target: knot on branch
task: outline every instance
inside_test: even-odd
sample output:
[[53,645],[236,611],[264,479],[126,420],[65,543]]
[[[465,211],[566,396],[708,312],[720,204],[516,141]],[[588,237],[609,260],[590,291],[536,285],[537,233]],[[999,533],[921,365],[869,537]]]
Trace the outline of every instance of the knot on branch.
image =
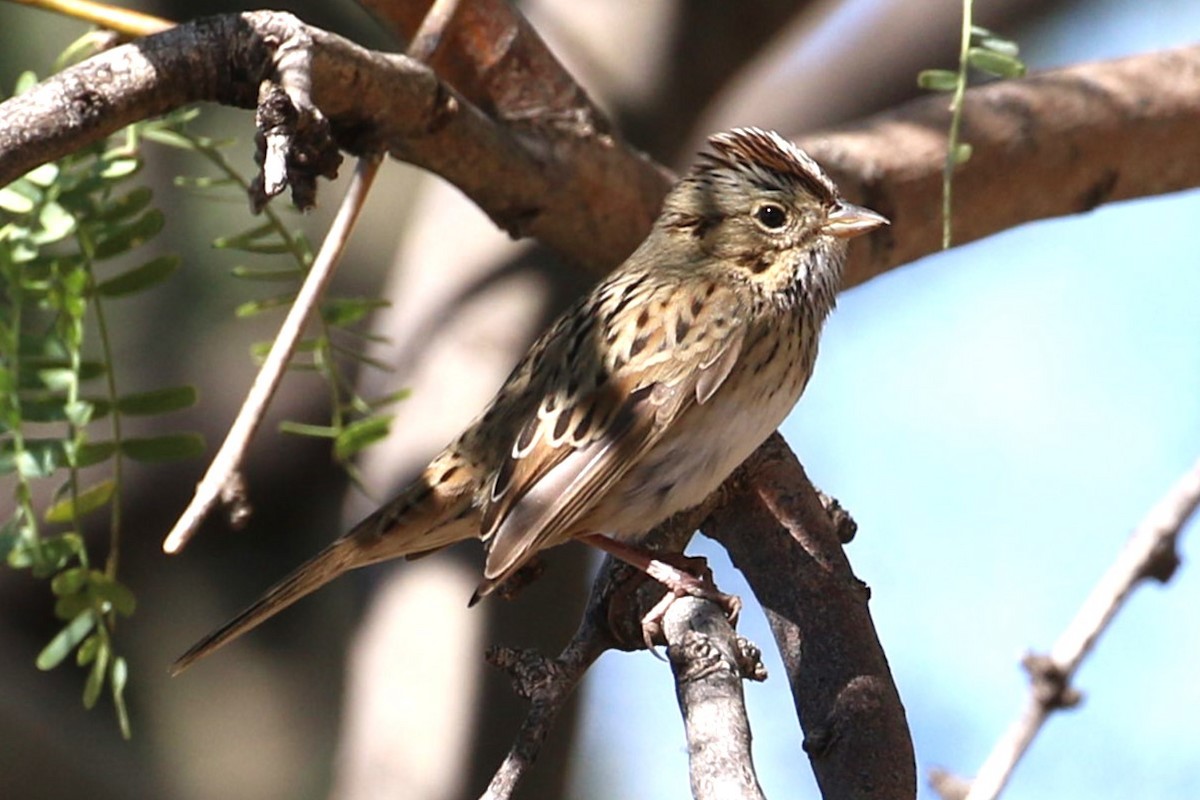
[[1035,700],[1043,707],[1049,710],[1073,708],[1081,702],[1082,694],[1068,684],[1069,677],[1065,670],[1046,655],[1029,653],[1022,660],[1022,665],[1030,676],[1032,692]]
[[857,524],[851,515],[840,503],[837,499],[821,490],[817,490],[818,496],[833,526],[834,531],[840,543],[847,544],[853,540],[857,532]]
[[930,770],[929,777],[929,784],[942,800],[963,800],[967,797],[971,787],[971,782],[942,768],[935,767]]
[[509,675],[516,693],[535,704],[560,695],[563,682],[573,682],[577,679],[556,659],[547,657],[534,650],[495,646],[488,649],[485,656],[488,663]]
[[754,643],[739,634],[735,639],[737,662],[740,674],[743,678],[757,682],[764,682],[768,676],[768,672],[762,660],[762,652]]
[[1164,584],[1170,581],[1181,562],[1176,546],[1177,537],[1173,536],[1166,536],[1157,538],[1141,569],[1141,577],[1150,578]]
[[721,650],[711,639],[708,634],[695,631],[685,631],[680,641],[669,646],[667,650],[668,658],[675,670],[677,681],[681,683],[703,680],[718,672],[735,673],[738,665],[731,663],[725,659]]
[[251,187],[251,205],[255,213],[259,212],[271,198],[281,193],[286,186],[291,186],[293,203],[302,210],[308,210],[315,205],[318,178],[335,178],[342,159],[337,146],[332,137],[329,122],[308,99],[307,93],[288,93],[282,85],[269,81],[261,83],[256,113],[256,161],[261,168]]

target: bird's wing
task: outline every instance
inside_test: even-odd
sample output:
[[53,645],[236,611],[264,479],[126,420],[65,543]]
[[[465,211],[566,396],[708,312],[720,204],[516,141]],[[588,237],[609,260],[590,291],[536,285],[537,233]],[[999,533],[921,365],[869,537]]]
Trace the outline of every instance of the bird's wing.
[[[560,542],[630,470],[692,405],[707,402],[728,377],[740,353],[745,332],[734,300],[682,307],[669,296],[645,299],[649,314],[626,314],[621,319],[598,322],[586,335],[564,330],[558,341],[546,342],[549,360],[556,345],[566,348],[557,362],[581,377],[574,392],[548,393],[519,431],[497,474],[483,513],[482,532],[490,546],[481,595],[515,571],[539,548]],[[706,330],[706,336],[687,336],[687,331]],[[725,316],[717,326],[709,316],[719,313]],[[600,348],[599,336],[608,339],[607,346]]]

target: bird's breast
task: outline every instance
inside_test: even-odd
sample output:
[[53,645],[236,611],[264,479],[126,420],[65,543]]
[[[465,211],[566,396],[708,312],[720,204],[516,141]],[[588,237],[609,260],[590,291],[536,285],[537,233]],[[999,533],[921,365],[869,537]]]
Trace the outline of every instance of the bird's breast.
[[705,404],[691,406],[673,425],[660,442],[643,457],[599,505],[589,521],[602,532],[624,539],[635,539],[671,515],[701,503],[781,424],[804,390],[815,362],[817,335],[808,325],[786,324],[749,338],[739,361],[723,385]]

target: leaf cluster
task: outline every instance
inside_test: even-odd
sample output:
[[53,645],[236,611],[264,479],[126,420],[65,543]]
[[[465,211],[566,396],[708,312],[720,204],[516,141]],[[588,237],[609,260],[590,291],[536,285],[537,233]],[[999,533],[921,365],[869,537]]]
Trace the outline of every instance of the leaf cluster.
[[952,240],[952,192],[954,171],[970,159],[972,152],[971,144],[961,140],[960,134],[962,119],[964,94],[967,86],[970,70],[974,69],[993,78],[1016,78],[1025,75],[1026,65],[1020,60],[1018,44],[972,23],[973,0],[963,0],[963,27],[958,70],[928,69],[919,72],[917,82],[921,89],[952,93],[950,126],[948,136],[947,153],[943,175],[943,249],[949,248]]
[[[13,515],[0,526],[0,555],[12,569],[28,569],[35,577],[48,580],[55,599],[55,615],[65,624],[36,658],[40,669],[52,669],[74,652],[77,665],[88,669],[83,696],[85,707],[94,706],[106,685],[110,688],[123,736],[131,733],[123,694],[129,672],[124,658],[116,654],[113,637],[118,617],[133,613],[134,595],[117,577],[121,526],[120,498],[124,459],[153,462],[198,456],[204,445],[198,434],[182,433],[136,439],[121,435],[124,416],[165,414],[194,404],[197,393],[186,385],[123,395],[117,387],[105,312],[107,304],[145,293],[170,276],[180,264],[176,255],[153,256],[128,269],[118,265],[161,232],[165,220],[148,187],[127,185],[143,168],[135,130],[121,138],[107,141],[38,168],[0,190],[0,475],[15,477]],[[107,509],[110,550],[103,569],[92,567],[84,536],[84,518]],[[35,510],[36,485],[45,480],[56,481],[44,510]],[[83,472],[90,467],[100,467],[105,477],[86,485]],[[33,85],[37,78],[26,73],[17,84],[18,93]]]

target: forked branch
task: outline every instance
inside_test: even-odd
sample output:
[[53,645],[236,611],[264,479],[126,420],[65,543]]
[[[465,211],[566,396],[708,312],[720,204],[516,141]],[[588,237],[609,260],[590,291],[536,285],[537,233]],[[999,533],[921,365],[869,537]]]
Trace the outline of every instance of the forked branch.
[[1076,705],[1081,697],[1070,685],[1075,672],[1137,586],[1147,578],[1166,583],[1172,576],[1180,563],[1177,546],[1180,533],[1200,504],[1200,460],[1155,504],[1137,527],[1108,571],[1101,577],[1073,620],[1055,643],[1048,655],[1030,654],[1022,661],[1031,678],[1030,692],[1022,712],[996,744],[973,781],[968,782],[942,771],[935,771],[930,779],[945,800],[991,800],[1000,794],[1020,760],[1045,722],[1054,711]]

